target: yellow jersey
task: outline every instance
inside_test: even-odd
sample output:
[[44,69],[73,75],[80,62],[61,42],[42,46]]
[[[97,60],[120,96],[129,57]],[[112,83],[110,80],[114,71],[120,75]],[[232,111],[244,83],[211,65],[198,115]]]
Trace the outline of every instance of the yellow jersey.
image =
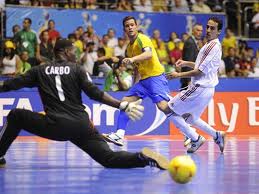
[[156,51],[149,37],[143,34],[139,33],[138,33],[137,37],[133,43],[129,43],[126,50],[126,56],[130,58],[141,54],[143,53],[143,49],[147,47],[150,47],[152,50],[152,56],[150,59],[135,63],[133,64],[136,66],[141,77],[141,79],[145,79],[153,76],[157,76],[162,74],[163,72],[164,74],[164,68],[159,61]]

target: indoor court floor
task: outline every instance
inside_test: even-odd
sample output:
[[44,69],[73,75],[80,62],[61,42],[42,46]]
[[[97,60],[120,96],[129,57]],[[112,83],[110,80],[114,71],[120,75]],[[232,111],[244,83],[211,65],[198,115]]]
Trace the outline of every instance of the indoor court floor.
[[[79,194],[83,193],[90,194],[259,194],[259,138],[244,137],[240,138],[229,136],[224,154],[220,153],[218,148],[212,140],[208,140],[195,154],[189,154],[197,164],[197,173],[192,181],[184,185],[178,184],[172,181],[167,171],[161,171],[155,168],[150,167],[134,169],[105,169],[94,161],[87,155],[70,143],[66,142],[55,142],[33,137],[23,137],[16,140],[9,150],[6,156],[7,164],[6,168],[0,170],[0,194]],[[149,138],[142,137],[140,138],[129,137],[124,147],[120,148],[110,144],[111,147],[117,150],[121,149],[135,152],[139,151],[143,147],[149,147],[164,154],[170,159],[178,155],[186,154],[181,138],[174,138],[164,137],[159,139],[155,137]]]

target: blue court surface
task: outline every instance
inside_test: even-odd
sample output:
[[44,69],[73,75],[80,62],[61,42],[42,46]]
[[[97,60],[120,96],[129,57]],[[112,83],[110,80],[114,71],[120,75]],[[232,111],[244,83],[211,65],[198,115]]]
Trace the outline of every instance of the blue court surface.
[[[13,143],[6,156],[7,164],[6,168],[0,170],[0,194],[64,194],[68,193],[79,194],[83,193],[92,194],[215,194],[259,194],[259,138],[253,138],[249,137],[245,138],[229,137],[224,154],[220,154],[219,150],[212,140],[208,140],[200,149],[196,154],[189,154],[196,163],[198,168],[197,173],[193,180],[189,183],[184,185],[174,183],[171,179],[167,171],[161,171],[157,169],[148,167],[135,169],[105,169],[94,161],[87,155],[70,143],[49,141],[32,137],[27,138],[20,138]],[[129,138],[125,146],[121,148],[111,145],[111,147],[117,150],[121,149],[136,152],[145,146],[149,147],[164,154],[169,158],[185,154],[182,139],[165,138],[161,139]]]

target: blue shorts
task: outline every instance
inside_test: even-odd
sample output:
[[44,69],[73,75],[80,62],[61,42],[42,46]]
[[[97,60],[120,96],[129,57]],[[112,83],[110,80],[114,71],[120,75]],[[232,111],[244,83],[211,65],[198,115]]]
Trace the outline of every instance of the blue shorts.
[[167,101],[171,100],[170,99],[169,96],[170,90],[169,92],[168,82],[166,79],[164,74],[162,74],[162,75],[150,77],[143,80],[141,80],[130,88],[126,96],[137,96],[143,99],[143,98],[148,97],[154,102],[152,103],[157,103],[164,100]]

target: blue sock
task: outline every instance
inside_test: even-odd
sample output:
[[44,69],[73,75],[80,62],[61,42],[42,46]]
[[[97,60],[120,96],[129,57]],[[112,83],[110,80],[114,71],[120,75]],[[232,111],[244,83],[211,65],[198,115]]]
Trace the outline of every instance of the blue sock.
[[129,117],[127,115],[124,111],[120,111],[118,118],[118,120],[117,129],[121,129],[125,130],[129,121]]

